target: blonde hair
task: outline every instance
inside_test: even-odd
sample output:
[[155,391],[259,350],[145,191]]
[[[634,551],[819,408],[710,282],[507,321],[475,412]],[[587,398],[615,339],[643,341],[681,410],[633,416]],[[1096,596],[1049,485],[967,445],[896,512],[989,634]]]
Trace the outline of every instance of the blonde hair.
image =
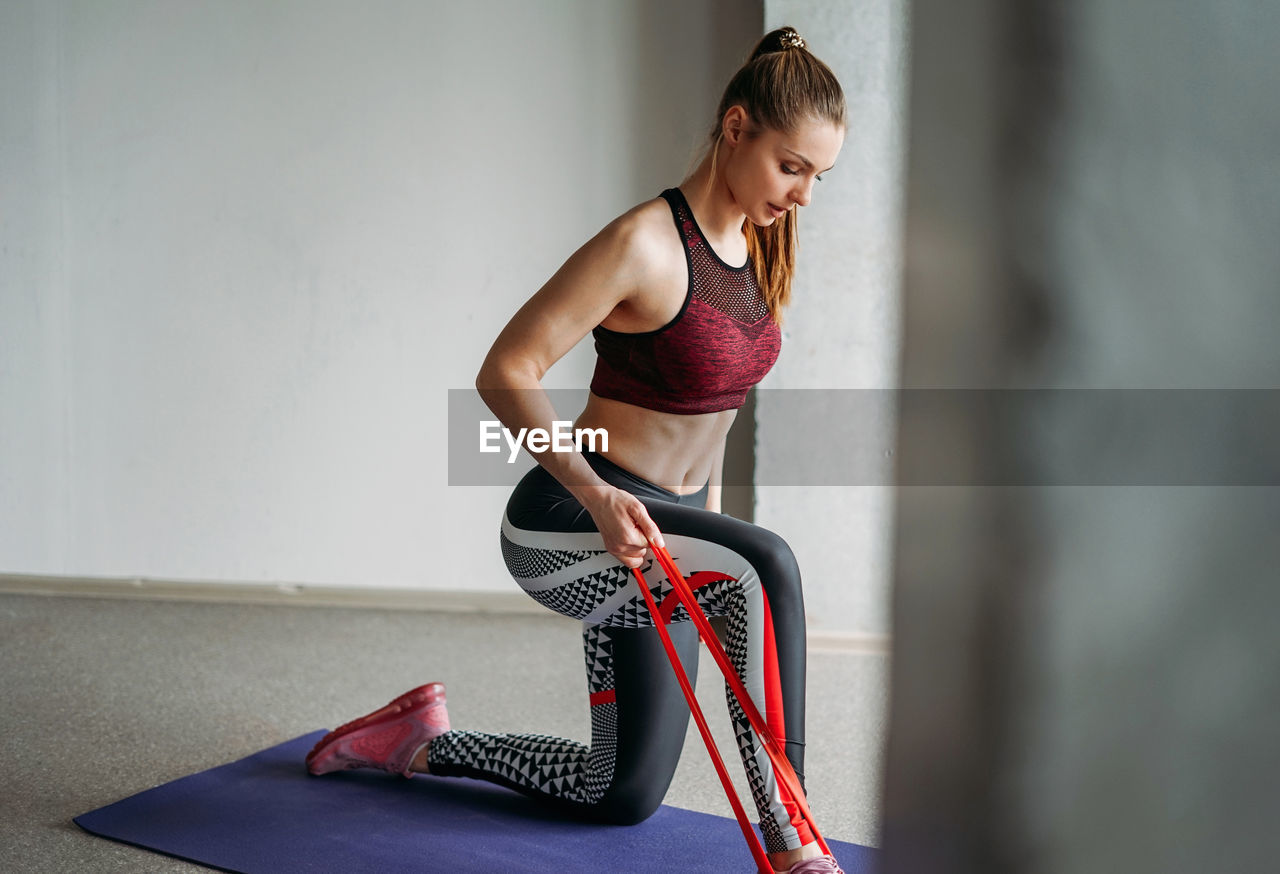
[[[846,103],[841,87],[829,67],[808,51],[795,28],[783,27],[766,34],[753,50],[747,61],[730,80],[718,107],[715,125],[711,132],[711,178],[714,179],[725,114],[735,105],[742,106],[754,126],[785,132],[795,131],[802,122],[815,120],[828,122],[839,128],[846,128]],[[772,318],[780,325],[783,311],[789,303],[797,242],[797,220],[793,209],[766,227],[759,227],[748,221],[744,230],[756,278]],[[759,134],[748,129],[747,136]]]

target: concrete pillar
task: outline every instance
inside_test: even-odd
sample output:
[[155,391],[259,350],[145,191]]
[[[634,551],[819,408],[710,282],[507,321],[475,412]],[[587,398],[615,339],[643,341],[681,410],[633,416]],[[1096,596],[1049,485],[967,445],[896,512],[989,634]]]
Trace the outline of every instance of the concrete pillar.
[[[755,522],[783,534],[798,555],[806,583],[806,605],[814,629],[882,641],[888,631],[888,597],[892,492],[887,479],[863,478],[846,461],[851,448],[836,441],[844,425],[831,410],[877,402],[876,394],[895,386],[898,379],[901,247],[902,160],[905,134],[906,0],[881,0],[851,4],[842,0],[765,0],[765,30],[793,25],[838,76],[847,97],[850,123],[836,168],[817,186],[812,204],[800,214],[800,247],[791,308],[786,317],[782,358],[756,394]],[[810,435],[830,435],[813,453],[831,472],[826,485],[816,487],[798,472],[811,458],[802,457],[795,438],[797,426]]]

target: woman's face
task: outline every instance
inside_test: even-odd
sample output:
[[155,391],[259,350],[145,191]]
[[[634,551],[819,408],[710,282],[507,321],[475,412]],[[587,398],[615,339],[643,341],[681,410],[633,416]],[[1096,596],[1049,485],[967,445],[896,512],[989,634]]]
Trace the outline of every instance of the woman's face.
[[844,140],[844,130],[826,121],[809,120],[802,123],[794,131],[786,132],[752,126],[743,112],[736,131],[733,115],[740,107],[733,107],[726,115],[725,141],[731,148],[724,166],[724,179],[735,201],[750,221],[759,226],[768,226],[796,206],[809,205],[815,185],[834,164]]

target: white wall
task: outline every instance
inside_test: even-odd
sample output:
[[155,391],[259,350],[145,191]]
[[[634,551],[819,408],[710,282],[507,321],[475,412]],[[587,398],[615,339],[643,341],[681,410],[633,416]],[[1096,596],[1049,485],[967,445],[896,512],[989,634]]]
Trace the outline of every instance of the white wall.
[[[447,487],[444,451],[446,390],[469,387],[485,350],[504,321],[571,251],[615,215],[684,176],[727,77],[760,32],[759,6],[733,2],[408,2],[122,0],[88,3],[27,0],[0,9],[0,572],[389,587],[509,589],[495,537],[505,489]],[[592,361],[584,343],[548,379],[555,387],[585,384]]]
[[[790,438],[796,426],[790,419],[796,409],[807,410],[805,430],[836,434],[847,431],[851,424],[837,419],[851,408],[879,409],[899,382],[901,229],[907,50],[907,10],[905,0],[766,0],[765,27],[794,26],[839,78],[848,100],[849,128],[836,168],[816,186],[812,203],[800,214],[800,247],[792,307],[785,323],[783,353],[757,400],[755,521],[782,534],[795,550],[805,579],[806,605],[812,628],[877,635],[888,634],[893,494],[891,483],[891,459],[879,469],[849,463],[850,458],[870,448],[832,442],[821,450],[830,454],[831,486],[787,486],[797,467]],[[875,446],[891,446],[891,419],[855,426]],[[784,394],[805,389],[807,398]],[[848,392],[837,399],[823,392]]]

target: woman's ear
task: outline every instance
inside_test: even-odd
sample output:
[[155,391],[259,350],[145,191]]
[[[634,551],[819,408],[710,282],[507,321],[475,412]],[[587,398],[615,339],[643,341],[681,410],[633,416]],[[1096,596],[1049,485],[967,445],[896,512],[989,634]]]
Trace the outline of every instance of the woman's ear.
[[725,142],[732,147],[737,146],[746,134],[749,117],[744,107],[736,103],[726,111],[722,119],[722,135]]

